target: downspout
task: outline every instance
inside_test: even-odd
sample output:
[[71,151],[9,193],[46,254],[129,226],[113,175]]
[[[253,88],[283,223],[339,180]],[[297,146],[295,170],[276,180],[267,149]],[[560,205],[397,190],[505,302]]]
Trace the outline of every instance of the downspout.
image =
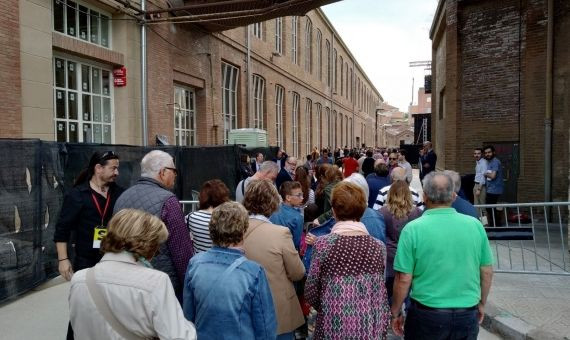
[[247,123],[247,127],[251,127],[253,126],[251,110],[252,103],[251,82],[251,25],[248,25],[246,31],[246,44],[247,52],[246,62],[247,74],[246,87],[247,85],[246,92],[247,98],[246,103]]
[[146,41],[146,18],[144,13],[146,9],[146,0],[141,0],[141,10],[143,13],[143,18],[141,21],[141,105],[142,127],[142,136],[143,146],[148,146],[148,137],[147,114],[147,63],[146,48],[147,50]]
[[546,79],[546,99],[545,122],[544,126],[545,130],[544,150],[545,160],[544,172],[545,176],[544,183],[544,198],[545,202],[552,202],[552,196],[551,190],[552,182],[552,114],[553,104],[552,100],[553,94],[552,84],[553,72],[553,23],[554,19],[553,0],[548,0],[548,11],[547,34]]

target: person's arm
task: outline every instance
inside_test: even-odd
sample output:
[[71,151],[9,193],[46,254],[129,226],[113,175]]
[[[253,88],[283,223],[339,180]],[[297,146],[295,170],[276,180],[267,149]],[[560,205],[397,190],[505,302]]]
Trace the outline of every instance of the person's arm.
[[197,336],[194,324],[185,318],[182,309],[176,296],[168,275],[161,275],[161,282],[152,290],[147,294],[151,294],[150,299],[145,298],[146,302],[145,306],[148,311],[150,320],[158,338],[163,339],[188,339],[195,340]]
[[73,188],[64,198],[58,221],[55,227],[54,238],[56,246],[58,261],[58,270],[64,279],[68,281],[72,279],[73,273],[72,264],[68,252],[67,245],[69,241],[72,230],[76,228],[78,222],[77,221],[83,207],[81,200],[80,192]]
[[496,178],[498,169],[495,162],[494,162],[487,165],[487,169],[484,173],[484,176],[492,180],[493,180]]
[[269,339],[275,339],[277,331],[277,324],[275,310],[270,287],[263,268],[260,268],[257,280],[257,285],[253,294],[252,305],[252,319],[254,338],[262,340]]
[[318,217],[318,221],[320,225],[332,217],[331,195],[332,193],[332,186],[327,186],[324,191],[325,196],[324,199],[324,212]]
[[176,197],[172,196],[165,203],[162,209],[161,218],[165,224],[169,233],[166,243],[171,255],[171,259],[177,273],[180,282],[183,283],[189,261],[193,254],[193,244],[185,224],[184,217],[180,204]]
[[396,271],[395,275],[395,279],[393,289],[393,300],[391,308],[392,322],[392,328],[395,334],[399,336],[403,336],[404,324],[404,317],[401,313],[401,308],[404,301],[409,291],[411,284],[413,275]]
[[[183,290],[183,313],[185,318],[191,322],[195,322],[196,313],[195,306],[195,302],[193,293],[190,280],[192,278],[187,274],[184,281]],[[189,263],[187,272],[189,273],[192,263]]]
[[285,269],[288,278],[292,281],[297,281],[301,280],[304,276],[305,272],[305,268],[303,263],[300,258],[297,250],[295,249],[291,233],[288,228],[284,228],[282,234],[282,256]]
[[493,274],[493,269],[491,265],[485,266],[480,267],[480,277],[481,295],[481,299],[478,305],[478,314],[479,312],[478,319],[480,325],[483,322],[484,316],[484,310],[487,300],[488,295],[491,287]]

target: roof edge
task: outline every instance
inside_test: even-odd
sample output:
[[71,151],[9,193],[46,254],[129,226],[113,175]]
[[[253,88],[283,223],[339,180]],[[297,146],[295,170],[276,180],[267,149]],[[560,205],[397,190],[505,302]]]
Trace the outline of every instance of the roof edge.
[[447,0],[439,0],[437,8],[435,13],[434,16],[430,30],[429,35],[430,40],[433,40],[433,38],[435,34],[436,27],[443,10],[445,4]]

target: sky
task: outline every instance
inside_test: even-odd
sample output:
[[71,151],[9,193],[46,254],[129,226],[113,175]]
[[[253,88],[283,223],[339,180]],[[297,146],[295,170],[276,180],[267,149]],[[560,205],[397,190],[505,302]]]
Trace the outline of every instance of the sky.
[[412,96],[412,81],[414,77],[414,103],[416,103],[418,87],[423,86],[425,72],[424,67],[409,68],[409,61],[431,60],[431,41],[428,36],[437,5],[437,0],[345,0],[321,7],[363,70],[387,103],[397,107],[403,112],[407,112]]

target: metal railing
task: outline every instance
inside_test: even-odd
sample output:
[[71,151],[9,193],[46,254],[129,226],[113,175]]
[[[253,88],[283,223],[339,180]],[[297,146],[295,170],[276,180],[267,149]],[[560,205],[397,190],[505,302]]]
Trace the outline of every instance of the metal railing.
[[544,202],[540,203],[494,204],[475,205],[481,220],[484,224],[496,259],[495,272],[531,274],[564,275],[570,276],[570,256],[568,252],[568,210],[570,202]]
[[191,212],[198,210],[199,201],[197,200],[184,200],[180,201],[180,203],[182,205],[182,209],[185,215]]

